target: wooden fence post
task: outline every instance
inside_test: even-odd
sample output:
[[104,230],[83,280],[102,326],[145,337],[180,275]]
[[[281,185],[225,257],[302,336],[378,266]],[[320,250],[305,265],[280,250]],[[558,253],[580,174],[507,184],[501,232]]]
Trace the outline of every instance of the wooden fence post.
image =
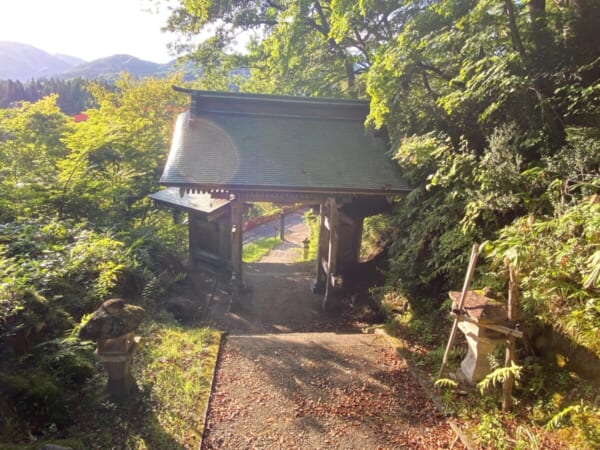
[[445,369],[447,364],[449,353],[454,341],[458,327],[460,312],[463,307],[468,287],[473,276],[478,255],[479,246],[476,242],[472,248],[470,259],[463,287],[457,308],[458,312],[454,320],[449,339],[443,358],[439,373],[438,378],[442,378]]
[[[519,296],[518,285],[518,277],[513,267],[509,265],[509,275],[508,302],[507,309],[509,322],[510,322],[512,326],[517,319],[517,312]],[[510,411],[513,407],[512,391],[514,380],[514,376],[511,373],[503,383],[503,400],[502,407],[503,411]],[[516,338],[512,335],[507,335],[507,345],[505,357],[505,367],[511,367],[515,358],[515,346]]]

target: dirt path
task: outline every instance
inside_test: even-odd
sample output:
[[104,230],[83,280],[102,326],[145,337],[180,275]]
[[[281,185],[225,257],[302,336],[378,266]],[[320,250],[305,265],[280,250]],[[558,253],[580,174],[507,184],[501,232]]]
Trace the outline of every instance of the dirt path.
[[448,448],[454,437],[449,426],[426,397],[402,360],[398,359],[382,336],[371,334],[295,333],[274,335],[229,336],[223,349],[203,449],[380,449],[417,448]]
[[229,332],[221,350],[202,449],[360,449],[449,448],[454,438],[448,425],[411,375],[405,363],[380,335],[363,333],[367,326],[347,310],[326,314],[320,310],[320,296],[311,294],[312,265],[291,263],[290,254],[306,235],[307,231],[299,228],[285,235],[287,241],[266,256],[261,263],[246,265],[245,277],[248,288],[241,297],[237,306],[217,320],[218,325]]

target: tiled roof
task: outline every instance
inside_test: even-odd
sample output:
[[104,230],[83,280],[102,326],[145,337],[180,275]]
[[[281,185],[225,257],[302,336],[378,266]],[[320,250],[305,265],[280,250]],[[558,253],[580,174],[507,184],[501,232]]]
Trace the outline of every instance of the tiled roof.
[[186,91],[192,95],[191,111],[180,115],[175,128],[171,150],[161,180],[164,185],[205,189],[253,190],[271,190],[295,192],[308,192],[386,194],[408,191],[409,187],[402,177],[398,168],[387,153],[388,145],[386,137],[366,131],[363,124],[368,112],[367,102],[354,101],[193,91]]

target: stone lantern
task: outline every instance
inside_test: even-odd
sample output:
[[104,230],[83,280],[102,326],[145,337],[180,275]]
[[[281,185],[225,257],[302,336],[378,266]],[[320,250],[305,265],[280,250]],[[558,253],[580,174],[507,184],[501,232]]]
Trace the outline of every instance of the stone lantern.
[[123,299],[116,298],[105,301],[92,315],[90,319],[81,329],[79,334],[80,338],[97,341],[97,353],[108,375],[108,391],[113,400],[122,400],[134,391],[136,384],[130,370],[134,352],[139,342],[139,337],[134,336],[135,331],[143,319],[144,313],[143,308],[125,303]]
[[499,345],[506,344],[506,335],[500,330],[504,330],[508,320],[506,305],[476,292],[470,290],[466,294],[462,310],[456,312],[461,293],[453,291],[448,294],[453,301],[452,311],[459,314],[459,320],[458,327],[465,335],[468,346],[468,352],[461,364],[461,373],[469,383],[476,383],[482,380],[491,370],[488,357]]

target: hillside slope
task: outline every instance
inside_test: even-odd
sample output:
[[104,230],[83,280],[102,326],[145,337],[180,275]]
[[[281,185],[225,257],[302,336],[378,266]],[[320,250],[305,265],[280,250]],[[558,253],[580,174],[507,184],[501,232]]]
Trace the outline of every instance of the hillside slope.
[[72,67],[64,71],[60,76],[66,78],[75,78],[79,77],[91,79],[109,79],[116,78],[122,72],[128,72],[136,77],[153,76],[159,76],[163,75],[171,69],[171,64],[160,64],[143,60],[130,55],[121,54],[110,56]]
[[38,48],[24,44],[6,41],[0,41],[0,79],[8,79],[25,81],[34,78],[44,78],[54,76],[67,70],[77,63],[81,59],[63,55],[52,55]]

